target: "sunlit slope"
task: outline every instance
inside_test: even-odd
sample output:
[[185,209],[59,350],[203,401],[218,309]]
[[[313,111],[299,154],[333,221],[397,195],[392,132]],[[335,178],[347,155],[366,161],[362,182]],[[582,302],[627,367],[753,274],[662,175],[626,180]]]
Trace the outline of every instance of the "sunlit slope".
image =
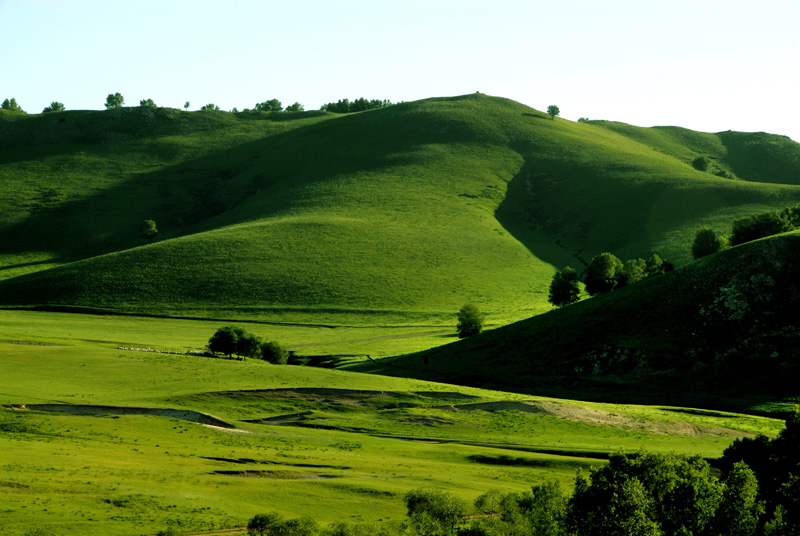
[[[175,111],[162,118],[136,118],[142,125],[114,134],[105,122],[96,141],[74,134],[79,150],[55,143],[31,146],[29,158],[6,164],[27,169],[15,179],[20,187],[29,184],[35,166],[51,158],[35,151],[58,151],[70,166],[95,150],[110,181],[105,187],[95,176],[92,189],[73,203],[56,199],[31,214],[16,210],[17,224],[5,226],[4,238],[18,257],[5,263],[14,275],[79,257],[85,260],[5,280],[0,289],[2,303],[73,305],[131,311],[214,316],[222,314],[255,315],[277,312],[377,312],[419,318],[451,314],[467,301],[474,301],[498,323],[546,310],[546,291],[555,266],[576,265],[607,249],[627,258],[656,252],[679,263],[685,262],[696,227],[708,224],[725,231],[732,217],[800,202],[800,188],[790,184],[726,179],[692,169],[691,160],[705,150],[693,143],[678,151],[676,137],[659,143],[603,126],[555,119],[512,101],[475,94],[461,97],[430,99],[352,115],[186,114]],[[135,236],[135,228],[143,218],[155,219],[162,233],[152,245]],[[779,168],[795,165],[784,153],[759,153],[755,141],[748,150]],[[49,185],[69,177],[49,163],[51,171],[38,178]]]
[[567,395],[576,398],[679,404],[723,408],[751,409],[761,403],[781,399],[798,401],[796,379],[800,369],[800,324],[796,310],[800,294],[800,232],[793,232],[748,243],[704,258],[672,272],[538,316],[422,353],[381,361],[382,365],[366,364],[355,367],[390,374],[429,379],[447,378],[452,383],[520,389],[527,392]]

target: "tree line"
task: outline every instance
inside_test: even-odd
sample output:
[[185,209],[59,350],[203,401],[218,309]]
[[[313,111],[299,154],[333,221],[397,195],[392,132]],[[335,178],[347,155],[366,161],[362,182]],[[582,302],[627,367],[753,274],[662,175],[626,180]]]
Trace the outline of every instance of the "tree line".
[[213,355],[221,354],[231,358],[235,355],[239,358],[253,358],[262,359],[273,364],[284,364],[288,363],[289,352],[277,342],[264,340],[247,331],[240,327],[234,326],[226,326],[218,329],[210,338],[207,347]]
[[[661,259],[656,253],[646,260],[641,258],[622,261],[612,253],[604,252],[592,258],[583,275],[583,282],[587,293],[592,296],[599,294],[606,293],[653,276],[674,270],[674,266],[671,262]],[[568,266],[554,274],[549,289],[548,299],[551,304],[560,307],[576,302],[580,299],[581,289],[577,272],[572,268]]]
[[733,221],[730,236],[719,235],[712,229],[705,227],[698,230],[692,245],[692,254],[694,259],[698,259],[725,249],[729,246],[735,246],[758,239],[800,229],[800,204],[777,210],[769,211],[744,217]]
[[[320,111],[326,111],[334,113],[350,113],[364,111],[391,106],[392,102],[388,100],[374,99],[369,100],[362,97],[351,101],[347,98],[334,102],[324,104],[320,107]],[[252,109],[245,108],[243,112],[302,112],[306,109],[302,103],[296,102],[284,108],[280,100],[274,98],[262,102],[256,103]],[[117,92],[108,95],[104,105],[107,110],[123,108],[125,101],[124,96]],[[26,113],[14,98],[3,100],[0,109],[21,113]],[[65,111],[67,107],[61,102],[53,101],[49,106],[44,108],[42,113]],[[158,108],[153,99],[142,99],[138,106],[144,111],[154,110]],[[220,111],[220,107],[213,103],[209,103],[200,107],[200,111]],[[187,110],[190,106],[188,100],[183,107]],[[231,111],[235,113],[240,111],[234,107]]]
[[380,525],[335,523],[323,530],[309,517],[286,520],[278,513],[257,514],[248,523],[248,534],[254,536],[660,536],[800,536],[800,410],[786,418],[786,428],[773,440],[762,436],[737,440],[725,450],[715,469],[699,456],[640,452],[633,457],[620,453],[612,455],[606,465],[592,470],[588,476],[577,474],[573,494],[566,494],[556,482],[546,482],[521,493],[490,490],[479,496],[473,505],[477,515],[467,517],[468,503],[448,492],[434,489],[414,489],[404,496],[407,513],[405,521],[384,523]]

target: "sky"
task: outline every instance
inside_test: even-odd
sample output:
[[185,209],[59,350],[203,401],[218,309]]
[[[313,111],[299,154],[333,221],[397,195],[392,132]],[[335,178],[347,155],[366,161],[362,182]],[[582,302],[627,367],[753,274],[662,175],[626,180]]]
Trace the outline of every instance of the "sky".
[[38,113],[53,101],[63,102],[67,109],[103,109],[107,94],[121,92],[130,107],[149,97],[159,106],[182,108],[188,100],[191,111],[211,102],[226,110],[251,108],[256,104],[276,97],[285,106],[300,101],[308,111],[343,98],[388,99],[395,102],[479,92],[515,100],[542,111],[555,103],[565,119],[607,119],[642,126],[675,125],[702,131],[764,131],[800,140],[800,0],[559,0],[362,0],[223,1],[193,0],[0,0],[0,99],[13,98],[29,113]]

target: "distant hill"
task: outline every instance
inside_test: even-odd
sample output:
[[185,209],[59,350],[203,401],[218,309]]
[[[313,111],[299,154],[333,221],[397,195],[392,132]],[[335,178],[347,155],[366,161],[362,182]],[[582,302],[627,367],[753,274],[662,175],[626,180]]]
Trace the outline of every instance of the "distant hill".
[[[0,304],[8,306],[58,305],[132,312],[214,317],[305,319],[314,317],[336,322],[447,322],[463,303],[476,302],[496,325],[547,311],[547,287],[554,270],[569,264],[577,268],[601,251],[611,251],[623,258],[644,257],[656,252],[680,265],[690,261],[689,248],[696,228],[705,225],[726,233],[732,219],[755,212],[800,203],[800,145],[778,135],[733,133],[707,134],[676,128],[645,129],[611,122],[572,123],[503,98],[475,95],[429,99],[356,114],[187,112],[163,108],[149,114],[136,107],[110,111],[71,111],[36,115],[0,114]],[[151,243],[135,234],[143,219],[154,219],[160,232]],[[690,163],[700,155],[712,162],[708,172],[697,171]]]
[[750,410],[759,409],[759,403],[783,398],[799,401],[796,379],[800,376],[800,255],[800,231],[748,243],[704,258],[680,269],[461,341],[413,355],[387,359],[355,368],[388,374],[429,379],[458,384],[500,388],[574,398]]

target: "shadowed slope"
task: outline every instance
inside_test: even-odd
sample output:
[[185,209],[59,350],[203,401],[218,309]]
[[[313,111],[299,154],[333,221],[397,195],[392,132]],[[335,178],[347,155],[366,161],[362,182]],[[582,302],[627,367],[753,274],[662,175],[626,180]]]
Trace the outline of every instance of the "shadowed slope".
[[619,401],[745,407],[762,397],[769,399],[798,395],[795,379],[800,371],[800,324],[795,310],[800,297],[800,232],[795,232],[749,243],[702,259],[679,270],[461,341],[413,355],[382,360],[379,365],[359,365],[356,369],[477,386],[491,386],[575,398],[601,398]]

